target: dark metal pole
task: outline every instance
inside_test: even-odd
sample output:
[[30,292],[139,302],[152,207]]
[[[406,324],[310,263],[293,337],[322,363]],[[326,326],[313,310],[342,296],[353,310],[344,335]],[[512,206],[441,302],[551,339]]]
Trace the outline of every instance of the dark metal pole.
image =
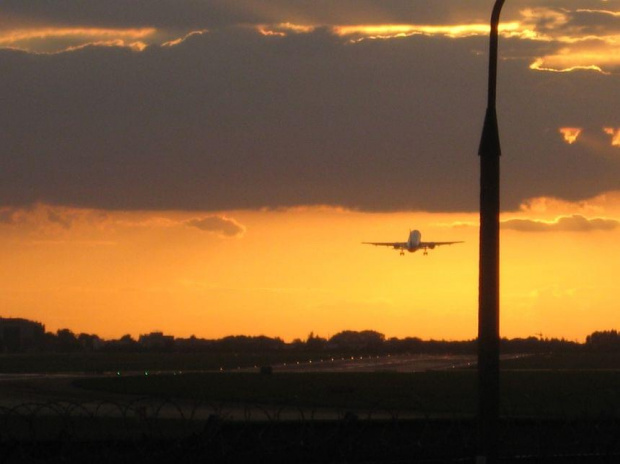
[[499,16],[505,0],[496,0],[492,13],[489,56],[488,101],[479,151],[481,171],[480,182],[480,238],[479,283],[478,372],[478,443],[477,464],[488,464],[497,462],[498,452],[499,392],[499,263],[500,159],[501,151],[496,111],[496,93]]

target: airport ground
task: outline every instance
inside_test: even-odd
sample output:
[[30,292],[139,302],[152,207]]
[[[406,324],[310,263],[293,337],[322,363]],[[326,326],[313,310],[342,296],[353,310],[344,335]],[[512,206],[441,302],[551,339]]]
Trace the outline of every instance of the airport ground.
[[[471,457],[475,447],[475,361],[471,356],[352,356],[313,362],[309,359],[270,365],[270,371],[253,366],[197,372],[159,371],[110,372],[106,373],[4,374],[0,380],[0,443],[4,450],[14,447],[4,462],[24,462],[22,458],[48,454],[64,461],[79,461],[94,445],[102,462],[121,462],[143,458],[171,460],[171,453],[183,451],[186,461],[212,456],[211,462],[249,462],[249,456],[260,457],[259,461],[290,462],[285,459],[295,454],[297,462],[354,462],[411,462],[411,456],[420,462],[444,462]],[[618,456],[617,438],[620,434],[620,369],[616,366],[617,356],[606,354],[586,357],[582,354],[515,357],[503,361],[502,386],[502,441],[506,463],[518,454],[522,462],[613,462]]]

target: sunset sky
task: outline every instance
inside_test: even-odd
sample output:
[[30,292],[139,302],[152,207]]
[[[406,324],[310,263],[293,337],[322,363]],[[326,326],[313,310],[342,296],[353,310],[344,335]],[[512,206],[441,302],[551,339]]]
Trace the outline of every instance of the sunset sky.
[[[489,19],[494,0],[61,0],[2,0],[0,10],[0,316],[40,320],[50,332],[64,327],[109,338],[160,331],[177,336],[219,337],[236,334],[305,338],[310,332],[326,337],[343,330],[373,329],[390,336],[469,340],[477,335],[479,141],[486,103]],[[620,0],[506,0],[500,27],[498,114],[502,147],[501,334],[510,338],[537,335],[580,340],[593,331],[620,327]],[[420,229],[423,240],[466,242],[401,257],[397,251],[360,244],[365,241],[405,241],[410,229]]]

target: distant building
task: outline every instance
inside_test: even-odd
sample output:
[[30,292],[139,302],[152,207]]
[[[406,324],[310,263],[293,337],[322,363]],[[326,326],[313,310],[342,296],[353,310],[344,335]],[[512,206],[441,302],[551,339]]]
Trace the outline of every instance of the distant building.
[[0,351],[5,353],[10,352],[16,352],[33,351],[41,348],[44,340],[45,328],[43,324],[25,319],[17,318],[4,318],[0,317]]
[[153,349],[153,350],[168,349],[172,348],[174,345],[174,337],[170,335],[165,335],[161,332],[151,332],[150,334],[140,335],[138,342],[141,346],[148,350]]

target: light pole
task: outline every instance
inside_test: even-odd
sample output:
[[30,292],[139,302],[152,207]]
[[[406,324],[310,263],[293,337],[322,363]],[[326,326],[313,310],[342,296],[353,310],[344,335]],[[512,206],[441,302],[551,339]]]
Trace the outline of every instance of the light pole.
[[499,262],[500,160],[501,151],[496,111],[496,93],[499,16],[505,0],[496,0],[491,17],[488,87],[488,100],[482,135],[479,148],[480,164],[480,238],[479,283],[478,344],[478,440],[477,463],[482,464],[496,463],[498,454],[499,394]]

